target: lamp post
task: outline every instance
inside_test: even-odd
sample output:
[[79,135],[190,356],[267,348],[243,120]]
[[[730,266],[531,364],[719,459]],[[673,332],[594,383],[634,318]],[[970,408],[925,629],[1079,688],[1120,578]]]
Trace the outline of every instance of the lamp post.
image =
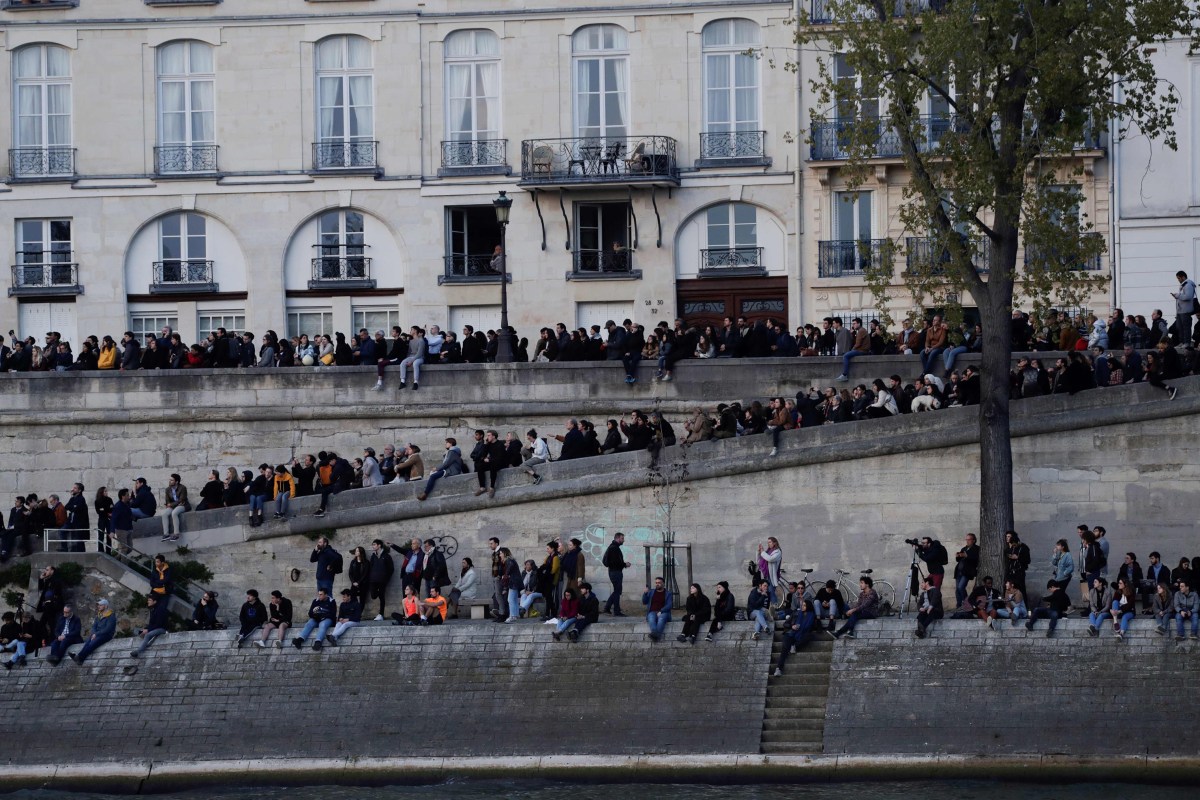
[[500,191],[498,196],[493,201],[496,219],[500,227],[501,269],[501,329],[498,333],[496,363],[512,363],[514,359],[512,335],[509,328],[508,315],[507,286],[508,281],[507,266],[506,232],[512,201],[507,195],[505,191]]

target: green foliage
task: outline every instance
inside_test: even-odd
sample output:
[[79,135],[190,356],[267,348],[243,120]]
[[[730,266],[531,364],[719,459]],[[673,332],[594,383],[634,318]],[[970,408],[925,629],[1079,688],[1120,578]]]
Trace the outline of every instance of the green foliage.
[[24,561],[10,564],[0,570],[0,586],[4,586],[15,585],[23,589],[28,586],[30,580],[32,567],[30,561]]
[[64,562],[55,566],[55,573],[62,582],[65,588],[69,589],[79,586],[82,582],[84,573],[84,569],[83,565],[77,562]]
[[202,584],[213,580],[214,576],[210,569],[201,562],[193,560],[173,562],[171,566],[173,577],[176,582],[187,582],[197,584]]
[[7,589],[3,591],[2,597],[5,603],[8,607],[15,609],[19,608],[23,604],[24,598],[24,593],[16,589]]
[[130,598],[129,602],[125,608],[123,613],[135,617],[147,611],[146,596],[136,591],[133,591]]
[[176,554],[181,557],[185,557],[191,553],[190,548],[185,545],[182,545],[176,548]]
[[324,537],[331,542],[332,542],[337,533],[336,529],[330,528],[322,528],[304,532],[303,535],[311,541],[315,542],[319,538]]

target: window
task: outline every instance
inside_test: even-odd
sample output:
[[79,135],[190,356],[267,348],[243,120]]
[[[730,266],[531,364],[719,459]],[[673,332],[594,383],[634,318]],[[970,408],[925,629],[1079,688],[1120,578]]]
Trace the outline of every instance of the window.
[[375,166],[372,56],[370,41],[356,36],[338,36],[323,40],[316,46],[317,90],[317,156],[315,160],[317,168]]
[[485,30],[456,31],[447,38],[445,44],[446,78],[447,138],[456,142],[472,142],[500,139],[500,114],[499,110],[500,50],[498,37],[492,32]]
[[287,314],[287,326],[289,338],[306,334],[311,338],[317,335],[324,335],[333,336],[332,313],[331,309],[311,308],[303,309],[288,309]]
[[243,311],[202,311],[197,318],[197,327],[198,335],[202,338],[211,332],[223,327],[229,332],[242,332],[246,330],[245,315]]
[[880,114],[880,105],[877,91],[864,85],[861,77],[848,62],[846,55],[838,53],[834,57],[834,73],[837,86],[835,103],[838,122],[851,123],[858,119],[877,119]]
[[702,253],[701,269],[760,267],[762,261],[757,239],[757,210],[754,206],[743,203],[730,203],[709,208],[706,214],[707,246]]
[[210,283],[212,279],[211,272],[211,262],[207,260],[206,221],[204,216],[192,212],[165,216],[160,222],[160,259],[155,277],[155,283]]
[[318,257],[315,261],[314,280],[326,280],[366,279],[369,275],[369,259],[365,257],[364,220],[362,213],[347,210],[329,212],[322,215],[319,221]]
[[365,308],[355,307],[352,311],[352,329],[356,332],[365,328],[373,335],[376,330],[383,330],[386,337],[390,339],[392,334],[392,327],[399,325],[399,312],[397,308]]
[[70,219],[35,219],[31,220],[18,220],[16,224],[17,244],[15,278],[15,287],[65,286],[77,284],[77,278],[72,256],[71,223]]
[[868,240],[872,238],[871,192],[836,192],[835,197],[835,239],[842,241]]
[[628,45],[627,32],[616,25],[596,25],[582,28],[575,32],[572,42],[574,57],[576,135],[582,138],[613,139],[624,140],[628,135],[629,116],[628,81]]
[[500,238],[499,225],[496,221],[494,207],[488,206],[455,207],[446,209],[446,277],[496,276],[491,266],[495,246],[499,244]]
[[71,124],[72,105],[69,50],[61,46],[45,44],[25,46],[15,53],[13,66],[15,103],[14,145],[14,173],[18,176],[68,175],[74,173]]
[[760,28],[750,20],[730,19],[709,23],[703,30],[705,97],[705,130],[709,133],[727,133],[759,130],[759,61],[751,50],[760,43]]
[[579,203],[575,204],[577,249],[575,253],[575,271],[585,273],[630,273],[632,269],[632,251],[628,249],[631,240],[630,231],[631,208],[627,202],[614,203]]
[[215,136],[214,63],[213,48],[204,42],[182,41],[168,44],[158,49],[157,58],[159,118],[158,122],[159,142],[157,165],[159,172],[215,171]]
[[162,327],[169,326],[173,331],[178,329],[178,319],[176,313],[169,311],[161,311],[157,312],[136,312],[131,314],[129,330],[133,333],[139,344],[143,344],[147,335],[160,336]]

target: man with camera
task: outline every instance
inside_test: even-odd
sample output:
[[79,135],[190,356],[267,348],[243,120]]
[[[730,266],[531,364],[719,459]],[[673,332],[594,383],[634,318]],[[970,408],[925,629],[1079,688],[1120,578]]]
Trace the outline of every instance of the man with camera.
[[977,578],[980,555],[980,551],[975,534],[967,533],[964,546],[956,554],[956,565],[954,570],[955,586],[955,608],[961,607],[968,596],[967,583]]
[[944,567],[948,562],[948,555],[944,546],[938,541],[926,536],[919,540],[913,539],[905,540],[905,543],[917,548],[917,555],[926,565],[929,579],[934,588],[940,590],[944,577]]

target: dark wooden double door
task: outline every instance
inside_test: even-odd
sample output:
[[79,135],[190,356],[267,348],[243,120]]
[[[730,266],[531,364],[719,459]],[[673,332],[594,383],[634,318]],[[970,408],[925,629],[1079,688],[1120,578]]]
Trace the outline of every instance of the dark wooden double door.
[[727,316],[735,320],[740,316],[745,318],[752,324],[761,320],[771,319],[788,326],[787,278],[754,277],[748,278],[703,279],[678,282],[677,286],[679,315],[687,325],[702,328],[710,324],[719,329]]

